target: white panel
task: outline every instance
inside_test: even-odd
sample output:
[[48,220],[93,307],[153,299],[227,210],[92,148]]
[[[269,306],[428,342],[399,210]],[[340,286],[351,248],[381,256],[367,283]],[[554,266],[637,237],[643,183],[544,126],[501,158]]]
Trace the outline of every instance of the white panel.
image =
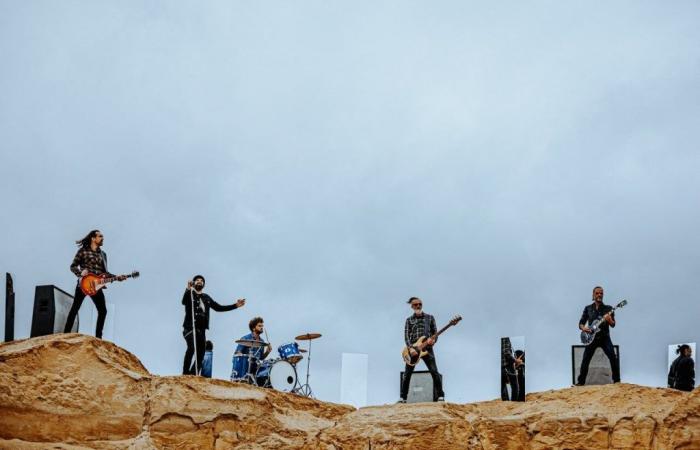
[[368,354],[344,353],[342,355],[341,384],[341,403],[345,404],[349,404],[359,408],[367,405]]
[[692,356],[695,360],[696,356],[696,343],[692,342],[682,342],[684,343],[673,344],[668,346],[668,350],[667,367],[666,373],[668,374],[671,365],[674,360],[679,356],[676,352],[676,350],[680,344],[681,345],[686,344],[690,346],[692,351]]

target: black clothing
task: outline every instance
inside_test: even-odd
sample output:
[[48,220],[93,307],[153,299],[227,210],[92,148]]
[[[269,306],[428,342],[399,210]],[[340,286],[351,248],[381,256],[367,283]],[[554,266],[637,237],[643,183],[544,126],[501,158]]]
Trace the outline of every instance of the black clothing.
[[[612,306],[601,303],[600,307],[596,309],[596,303],[594,302],[585,307],[579,322],[579,325],[585,325],[590,324],[595,320],[602,317],[607,313],[613,310]],[[609,326],[608,322],[604,320],[601,324],[600,329],[596,336],[596,339],[604,337],[609,335]],[[614,320],[614,312],[611,315]],[[615,327],[614,323],[611,327]]]
[[[512,346],[509,338],[502,338],[501,343],[501,398],[505,401],[518,401],[521,395],[521,389],[519,381],[517,369],[515,367],[515,357],[513,353]],[[507,387],[509,383],[511,387],[511,392],[509,396]]]
[[[183,323],[183,336],[187,344],[187,348],[183,362],[183,374],[192,374],[197,375],[192,359],[195,351],[195,338],[196,340],[196,367],[201,371],[205,351],[206,339],[206,331],[209,327],[209,311],[212,309],[218,312],[230,311],[237,308],[236,304],[224,306],[219,304],[215,301],[206,293],[198,293],[194,290],[186,289],[181,303],[185,306],[185,317]],[[195,333],[192,332],[192,300],[194,300],[195,320]]]
[[695,379],[694,360],[688,356],[678,356],[673,362],[669,374],[669,387],[684,391],[692,391],[695,386]]
[[[107,270],[107,254],[99,248],[94,251],[89,247],[81,247],[77,252],[70,266],[70,271],[80,278],[83,270],[99,275],[115,276]],[[103,328],[107,313],[105,296],[103,290],[100,290],[91,298],[98,312],[95,335],[98,338],[102,338]],[[74,322],[85,296],[78,283],[74,296],[73,303],[67,317],[64,332],[67,333],[73,328]]]
[[518,395],[515,400],[523,402],[525,401],[525,356],[524,352],[516,351],[515,354],[516,358],[520,358],[524,363],[517,367],[516,372],[517,370],[518,390]]
[[[105,297],[102,288],[93,296],[91,298],[96,308],[98,315],[96,323],[96,327],[95,336],[101,339],[107,312]],[[86,296],[77,284],[72,305],[66,320],[64,331],[66,333],[70,332],[73,327],[75,319],[81,306],[83,301]]]
[[[437,333],[435,318],[431,315],[424,312],[420,317],[414,314],[407,318],[405,323],[404,338],[407,346],[411,346],[417,340],[422,336],[429,337]],[[444,393],[442,387],[442,380],[437,367],[432,345],[425,348],[429,354],[422,358],[431,374],[433,381],[433,401],[437,401],[438,397],[444,397]],[[405,400],[407,398],[411,377],[414,370],[415,366],[406,365],[401,387],[401,398]]]
[[[592,343],[589,344],[584,351],[578,380],[578,384],[585,384],[590,362],[595,352],[598,347],[602,348],[610,362],[613,382],[616,383],[620,381],[619,361],[615,353],[613,344],[610,337],[610,326],[607,321],[603,320],[600,326],[600,330],[596,335]],[[598,307],[595,301],[585,307],[578,325],[589,325],[594,321],[602,317],[609,312],[613,310],[613,307],[602,303]],[[614,320],[614,312],[611,315]],[[613,323],[612,327],[616,326]]]
[[[433,401],[437,401],[438,397],[444,397],[444,392],[443,392],[441,375],[439,374],[434,355],[433,354],[429,354],[422,358],[431,374],[433,381]],[[403,400],[406,400],[410,384],[410,380],[415,367],[413,366],[406,365],[402,382],[400,395]]]
[[[183,363],[183,375],[197,375],[196,368],[201,372],[205,351],[206,340],[205,329],[201,328],[197,328],[195,333],[193,333],[191,328],[183,330],[183,337],[186,339],[187,347]],[[192,360],[192,356],[194,355],[195,347],[193,338],[193,334],[195,336],[197,353],[196,358],[196,367]]]
[[609,360],[611,365],[613,383],[620,382],[620,376],[619,361],[615,353],[613,344],[609,335],[609,334],[602,337],[598,336],[594,339],[594,341],[585,348],[583,356],[578,380],[578,384],[583,385],[585,384],[590,362],[595,352],[598,347],[602,348]]
[[[236,304],[224,306],[219,304],[215,301],[206,293],[198,293],[192,289],[192,297],[195,302],[195,316],[196,328],[209,329],[209,313],[210,309],[220,312],[230,311],[237,308]],[[190,290],[186,289],[181,303],[185,306],[185,317],[183,323],[183,328],[188,329],[192,329],[192,306]]]

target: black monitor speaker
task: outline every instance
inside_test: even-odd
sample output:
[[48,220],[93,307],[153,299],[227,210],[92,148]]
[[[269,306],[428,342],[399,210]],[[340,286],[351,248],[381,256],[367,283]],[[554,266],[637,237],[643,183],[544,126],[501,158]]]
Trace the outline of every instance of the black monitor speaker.
[[[428,402],[432,402],[434,397],[433,389],[434,390],[432,377],[429,371],[414,371],[411,377],[407,398],[407,403]],[[404,373],[403,371],[400,373],[399,388],[403,379]],[[440,378],[442,381],[442,374],[440,374]]]
[[[597,348],[590,363],[585,385],[592,385],[613,384],[612,371],[609,360],[601,348]],[[581,345],[572,345],[572,384],[576,383],[579,374],[584,351],[587,346]],[[619,362],[619,345],[613,345],[615,353]]]
[[9,342],[14,340],[14,326],[15,304],[15,296],[12,277],[10,273],[6,273],[6,287],[5,320],[5,336],[4,341]]
[[[63,332],[67,318],[69,312],[73,302],[73,296],[53,285],[44,285],[42,286],[36,286],[31,331],[31,337],[33,337]],[[77,316],[71,331],[76,333],[79,329],[79,319]]]

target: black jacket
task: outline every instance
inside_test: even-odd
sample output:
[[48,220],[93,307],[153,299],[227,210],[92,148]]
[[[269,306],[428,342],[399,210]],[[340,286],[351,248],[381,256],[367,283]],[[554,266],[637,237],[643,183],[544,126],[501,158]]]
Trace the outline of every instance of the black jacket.
[[[601,303],[600,307],[597,310],[595,302],[594,302],[585,307],[579,322],[579,325],[591,324],[595,319],[602,318],[607,313],[613,310],[612,306]],[[596,338],[609,336],[609,325],[607,321],[603,321],[600,327],[600,330],[597,334]],[[614,319],[614,312],[611,317]],[[612,325],[613,328],[616,325]]]
[[692,391],[695,386],[695,378],[694,361],[692,357],[684,356],[680,356],[672,363],[669,375],[669,387],[685,391]]
[[[227,306],[223,306],[214,301],[207,293],[198,293],[192,289],[192,294],[195,304],[195,320],[197,329],[209,329],[209,313],[210,309],[220,312],[235,310],[237,307],[235,303]],[[187,330],[192,330],[192,306],[190,290],[186,289],[181,303],[185,306],[185,317],[183,323],[183,328]]]

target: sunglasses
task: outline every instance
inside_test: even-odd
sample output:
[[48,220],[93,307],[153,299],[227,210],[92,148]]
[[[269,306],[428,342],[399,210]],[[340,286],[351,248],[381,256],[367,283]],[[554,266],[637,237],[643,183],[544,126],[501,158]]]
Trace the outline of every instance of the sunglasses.
[[422,303],[414,303],[410,305],[412,306],[411,307],[415,308],[416,307],[422,307]]

